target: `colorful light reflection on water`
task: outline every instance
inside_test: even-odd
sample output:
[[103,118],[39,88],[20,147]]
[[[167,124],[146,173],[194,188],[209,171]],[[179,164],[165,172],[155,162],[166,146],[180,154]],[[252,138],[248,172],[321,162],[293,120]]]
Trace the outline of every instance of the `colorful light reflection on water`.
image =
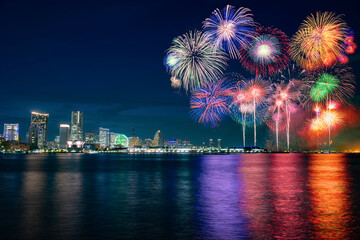
[[1,213],[7,217],[0,220],[0,239],[201,239],[360,239],[360,234],[360,169],[360,155],[326,154],[305,155],[299,154],[257,154],[223,155],[101,155],[94,156],[70,154],[58,155],[0,155],[0,201]]

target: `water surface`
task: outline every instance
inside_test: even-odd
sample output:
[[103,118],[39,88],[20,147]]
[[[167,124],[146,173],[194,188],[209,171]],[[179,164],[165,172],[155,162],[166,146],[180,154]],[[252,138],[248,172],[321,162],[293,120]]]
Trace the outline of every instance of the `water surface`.
[[98,154],[94,155],[76,154],[32,154],[27,155],[0,155],[0,239],[274,239],[360,239],[360,156],[340,154],[251,154],[229,155],[200,155],[180,154],[176,155],[146,154]]

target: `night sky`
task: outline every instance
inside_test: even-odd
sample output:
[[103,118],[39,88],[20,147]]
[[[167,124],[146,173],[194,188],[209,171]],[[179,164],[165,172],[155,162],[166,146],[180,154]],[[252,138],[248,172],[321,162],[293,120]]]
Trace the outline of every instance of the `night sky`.
[[[59,123],[70,123],[71,110],[79,110],[84,112],[84,132],[95,132],[100,127],[110,128],[111,131],[131,135],[131,126],[135,127],[136,136],[143,138],[153,138],[158,128],[162,131],[165,139],[178,138],[190,140],[197,145],[204,140],[222,138],[225,146],[242,145],[241,127],[230,120],[224,121],[219,128],[205,128],[193,122],[189,115],[189,96],[183,91],[174,90],[170,86],[170,77],[163,65],[163,57],[173,38],[194,29],[201,29],[203,20],[217,8],[223,8],[227,3],[237,7],[249,7],[254,15],[254,20],[264,26],[273,26],[282,30],[290,37],[296,32],[300,24],[309,14],[318,11],[331,11],[344,15],[344,19],[355,32],[355,38],[358,42],[360,29],[358,9],[354,0],[330,1],[230,1],[193,0],[173,1],[130,1],[126,3],[122,1],[51,1],[9,0],[0,2],[0,76],[1,86],[0,123],[20,123],[20,135],[24,139],[30,123],[30,111],[38,111],[50,114],[48,140],[53,141],[59,131]],[[349,65],[353,67],[356,77],[360,76],[360,49],[350,57]],[[359,138],[360,132],[358,127],[339,136],[344,142]],[[268,134],[267,127],[261,126],[258,132],[258,144],[263,146]],[[235,71],[249,76],[241,66],[239,62],[233,61],[226,72]],[[359,104],[359,83],[354,103]],[[252,128],[248,128],[248,141],[252,141]]]

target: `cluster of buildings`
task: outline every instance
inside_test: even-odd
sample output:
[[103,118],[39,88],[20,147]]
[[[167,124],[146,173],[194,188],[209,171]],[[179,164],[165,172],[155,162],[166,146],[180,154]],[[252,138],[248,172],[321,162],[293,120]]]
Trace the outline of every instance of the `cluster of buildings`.
[[[49,114],[45,113],[31,112],[31,116],[30,125],[27,132],[25,141],[22,141],[19,134],[19,123],[4,123],[4,130],[2,135],[0,135],[0,151],[8,150],[13,151],[38,151],[47,150],[70,151],[82,151],[87,150],[102,151],[118,149],[132,149],[136,152],[136,149],[162,148],[173,149],[191,149],[195,148],[189,141],[180,139],[164,140],[161,130],[155,131],[154,138],[142,139],[135,136],[135,131],[133,126],[132,132],[132,136],[128,137],[124,134],[112,132],[107,128],[100,127],[99,130],[93,133],[84,133],[84,120],[83,112],[79,111],[71,111],[71,123],[61,123],[59,126],[59,135],[56,136],[54,141],[48,141],[48,130]],[[214,142],[211,138],[209,142],[209,147],[216,147]],[[217,147],[221,149],[221,140],[217,140]]]

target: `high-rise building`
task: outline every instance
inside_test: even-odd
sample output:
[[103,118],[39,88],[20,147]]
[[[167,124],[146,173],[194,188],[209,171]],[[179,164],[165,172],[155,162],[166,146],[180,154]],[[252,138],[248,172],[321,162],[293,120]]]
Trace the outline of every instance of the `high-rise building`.
[[65,149],[63,148],[67,148],[67,141],[69,141],[69,135],[70,125],[68,124],[60,124],[60,132],[59,136],[60,136],[59,142],[60,148]]
[[38,148],[38,144],[39,140],[38,137],[39,133],[39,129],[34,125],[31,125],[27,134],[28,141],[28,145],[29,145],[31,149],[36,149]]
[[161,132],[160,131],[159,129],[155,134],[154,139],[154,141],[153,142],[155,147],[162,147],[163,145],[163,136]]
[[100,146],[101,148],[105,148],[110,146],[110,136],[109,131],[110,131],[109,129],[100,127],[99,130],[99,140]]
[[8,141],[19,141],[19,125],[18,123],[14,124],[10,124],[6,123],[4,125],[3,137]]
[[217,142],[217,148],[220,149],[221,149],[222,145],[221,147],[221,139],[218,139]]
[[70,140],[73,141],[83,141],[83,112],[77,111],[72,111],[71,118],[71,131]]
[[31,122],[28,135],[28,143],[34,147],[32,148],[40,148],[40,149],[45,147],[47,142],[48,125],[48,121],[49,115],[50,114],[44,113],[31,112]]
[[115,147],[115,139],[118,134],[119,136],[119,133],[110,132],[110,142],[109,146],[112,148]]
[[209,145],[210,149],[212,147],[214,147],[214,143],[213,139],[209,139]]

